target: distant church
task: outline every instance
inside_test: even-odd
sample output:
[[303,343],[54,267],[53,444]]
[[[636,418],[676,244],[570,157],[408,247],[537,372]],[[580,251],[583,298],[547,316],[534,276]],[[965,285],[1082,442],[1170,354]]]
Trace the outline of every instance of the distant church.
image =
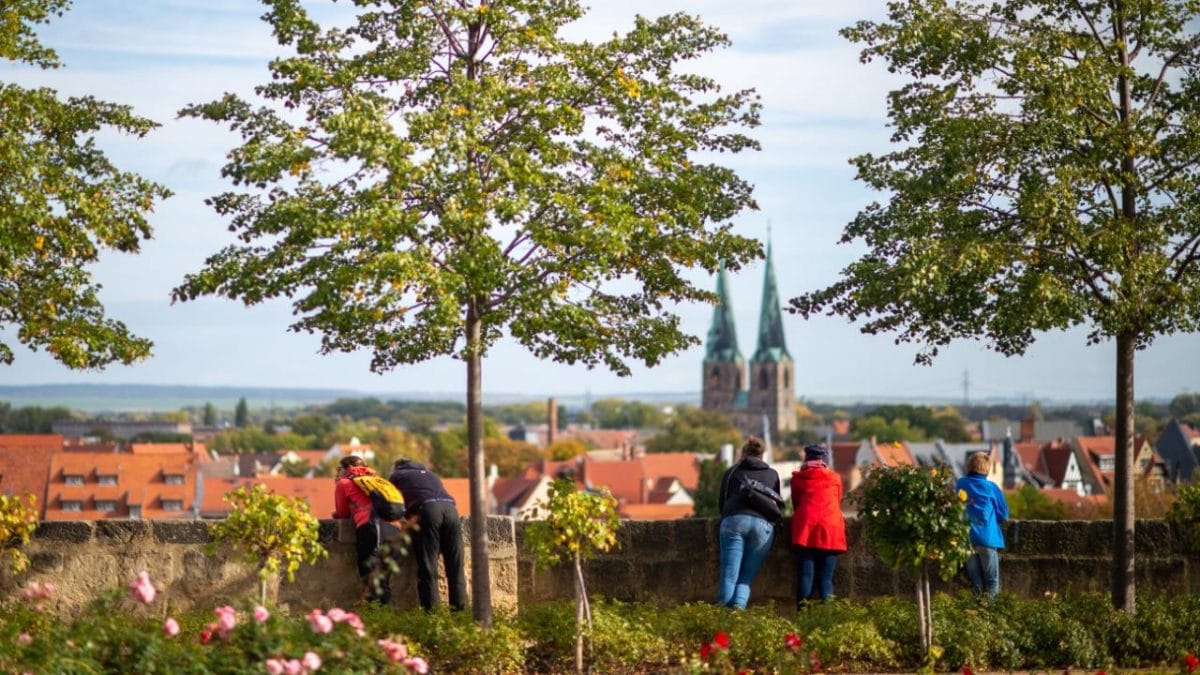
[[763,436],[764,430],[774,439],[779,439],[780,433],[795,430],[797,426],[793,360],[786,347],[781,313],[781,304],[776,283],[771,249],[768,245],[756,349],[748,365],[738,347],[727,273],[723,266],[719,272],[717,282],[718,301],[707,337],[706,354],[703,366],[702,409],[725,413],[738,429],[749,435]]

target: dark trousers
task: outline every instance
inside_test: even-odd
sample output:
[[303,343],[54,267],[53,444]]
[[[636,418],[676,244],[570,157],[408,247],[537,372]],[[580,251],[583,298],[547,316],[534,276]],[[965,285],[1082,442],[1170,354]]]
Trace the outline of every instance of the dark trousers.
[[378,553],[379,545],[379,530],[377,521],[373,520],[356,528],[356,543],[357,565],[360,578],[367,587],[368,600],[388,604],[391,597],[388,571],[381,566]]
[[421,606],[427,610],[440,604],[440,596],[438,587],[439,571],[438,566],[439,552],[448,577],[449,602],[452,609],[460,610],[466,607],[466,586],[461,524],[455,505],[449,502],[426,502],[419,507],[418,529],[413,537],[413,549],[418,575],[418,593]]
[[837,560],[837,553],[828,550],[804,547],[795,547],[795,551],[797,566],[797,582],[796,595],[797,603],[805,602],[812,593],[814,582],[817,582],[819,595],[822,602],[828,601],[833,596],[833,578]]

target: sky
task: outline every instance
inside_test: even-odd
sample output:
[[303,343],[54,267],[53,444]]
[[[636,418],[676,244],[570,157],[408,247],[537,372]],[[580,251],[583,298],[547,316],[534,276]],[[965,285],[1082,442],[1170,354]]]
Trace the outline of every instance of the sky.
[[[66,67],[48,72],[0,67],[0,78],[123,103],[163,125],[142,140],[105,136],[100,141],[117,165],[163,183],[176,193],[151,215],[155,233],[139,255],[108,254],[94,269],[108,313],[155,342],[153,358],[133,366],[111,366],[103,371],[72,372],[45,355],[18,346],[15,364],[0,369],[4,384],[113,383],[345,388],[374,393],[441,393],[458,398],[465,389],[465,365],[449,357],[401,367],[381,375],[369,371],[369,353],[318,355],[318,337],[288,332],[291,308],[284,302],[249,307],[217,298],[171,305],[168,292],[231,239],[224,222],[202,202],[227,187],[218,172],[236,138],[213,123],[175,119],[178,109],[232,92],[247,95],[268,77],[265,63],[278,52],[258,3],[251,0],[81,0],[65,15],[39,31],[44,42],[58,51]],[[838,243],[844,226],[877,196],[855,182],[849,157],[888,149],[885,94],[901,84],[878,66],[860,64],[856,47],[836,35],[839,28],[865,18],[877,18],[884,3],[864,0],[784,2],[772,0],[595,0],[588,15],[569,30],[576,37],[601,38],[629,27],[635,14],[695,13],[728,34],[733,45],[690,66],[730,88],[754,87],[763,97],[762,125],[753,131],[763,150],[725,158],[726,162],[754,185],[759,210],[743,213],[733,222],[736,232],[764,240],[770,230],[781,297],[788,298],[829,285],[862,249]],[[1087,347],[1084,330],[1043,334],[1023,357],[1003,357],[970,340],[945,349],[933,366],[914,366],[915,346],[895,343],[892,335],[867,336],[841,317],[801,318],[784,314],[787,342],[796,363],[797,395],[816,400],[902,398],[948,401],[995,399],[1043,400],[1104,400],[1113,397],[1113,343]],[[699,392],[703,344],[650,368],[636,367],[630,377],[536,360],[514,343],[504,341],[489,353],[483,368],[484,394],[615,396],[643,392]],[[1164,337],[1137,356],[1137,395],[1166,399],[1200,384],[1200,338],[1196,334]],[[732,298],[743,354],[753,353],[764,269],[761,261],[732,276]],[[684,330],[703,339],[713,308],[699,303],[679,308]],[[343,20],[347,3],[307,2],[319,20]],[[701,271],[688,277],[710,289],[716,282]],[[4,327],[6,341],[15,342],[12,327]]]

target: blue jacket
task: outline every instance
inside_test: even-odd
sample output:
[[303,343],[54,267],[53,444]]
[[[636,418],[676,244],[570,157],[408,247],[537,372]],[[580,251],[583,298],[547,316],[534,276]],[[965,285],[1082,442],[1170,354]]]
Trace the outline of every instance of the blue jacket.
[[966,509],[970,527],[970,540],[973,545],[1001,549],[1005,547],[1003,535],[999,524],[1009,518],[1009,512],[1003,493],[999,487],[981,474],[969,474],[957,480],[956,489],[966,493]]

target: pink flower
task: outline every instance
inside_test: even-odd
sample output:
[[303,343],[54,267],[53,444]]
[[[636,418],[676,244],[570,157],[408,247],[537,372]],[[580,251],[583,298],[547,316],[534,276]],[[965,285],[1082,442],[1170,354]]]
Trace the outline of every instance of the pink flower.
[[266,660],[264,664],[269,675],[281,675],[285,672],[284,663],[279,659],[272,658]]
[[312,630],[317,633],[330,633],[333,628],[333,621],[319,609],[314,609],[306,616],[310,623]]
[[150,604],[154,599],[157,591],[150,579],[148,572],[142,570],[129,586],[130,590],[134,597],[144,604]]
[[353,628],[356,633],[359,637],[363,637],[366,635],[364,623],[360,617],[355,613],[350,612],[345,615],[345,619],[346,624]]
[[177,621],[173,618],[167,618],[164,622],[163,629],[166,636],[171,637],[177,636],[180,632],[180,627]]
[[308,651],[304,655],[301,661],[307,672],[314,672],[320,669],[322,665],[322,661],[319,655],[312,651]]
[[262,606],[256,606],[253,612],[253,617],[257,623],[262,623],[268,620],[270,616],[269,610]]
[[283,663],[284,671],[285,675],[301,675],[303,672],[303,665],[296,659],[291,659]]
[[24,599],[34,601],[35,608],[40,609],[46,599],[47,601],[56,589],[55,584],[48,582],[44,584],[36,581],[30,581],[22,591],[22,596]]
[[327,614],[335,623],[339,623],[347,619],[348,613],[341,609],[336,607],[329,610]]
[[412,671],[422,675],[428,674],[428,664],[422,657],[414,657],[405,661],[402,663]]
[[785,647],[790,650],[797,651],[803,646],[803,641],[796,633],[790,633],[785,636]]
[[215,608],[214,612],[218,618],[215,627],[216,631],[222,638],[226,638],[230,633],[236,624],[236,610],[229,605]]
[[32,637],[28,632],[23,632],[18,635],[16,640],[18,644],[22,645],[26,645],[32,642]]
[[387,654],[388,658],[394,662],[399,662],[407,659],[408,655],[407,649],[404,644],[385,639],[381,639],[376,642]]

